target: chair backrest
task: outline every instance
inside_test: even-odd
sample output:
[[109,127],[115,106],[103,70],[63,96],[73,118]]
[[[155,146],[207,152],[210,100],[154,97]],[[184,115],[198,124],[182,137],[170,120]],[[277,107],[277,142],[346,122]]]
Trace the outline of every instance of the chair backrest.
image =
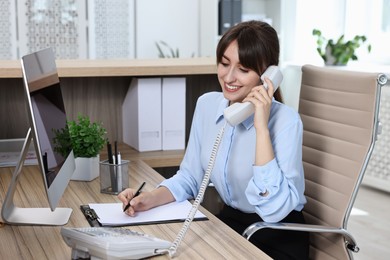
[[[305,194],[308,201],[304,209],[304,213],[307,223],[321,225],[327,225],[346,229],[347,221],[369,158],[374,141],[373,134],[376,130],[380,91],[377,82],[378,73],[365,73],[308,65],[302,67],[302,79],[299,106],[299,112],[303,122],[304,131],[303,136],[303,160],[305,175]],[[349,259],[349,254],[342,237],[336,234],[319,234],[311,233],[310,259]]]

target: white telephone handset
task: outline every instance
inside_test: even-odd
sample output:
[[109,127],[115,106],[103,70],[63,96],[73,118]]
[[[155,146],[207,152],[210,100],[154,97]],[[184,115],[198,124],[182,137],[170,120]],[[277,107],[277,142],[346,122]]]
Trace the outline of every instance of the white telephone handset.
[[[228,107],[224,111],[224,116],[228,123],[233,126],[237,125],[254,113],[254,107],[252,103],[248,102],[241,103],[237,102]],[[274,92],[278,88],[283,79],[283,75],[278,67],[274,65],[270,65],[267,69],[260,77],[262,81],[265,88],[268,88],[267,84],[263,78],[267,77],[273,82]]]

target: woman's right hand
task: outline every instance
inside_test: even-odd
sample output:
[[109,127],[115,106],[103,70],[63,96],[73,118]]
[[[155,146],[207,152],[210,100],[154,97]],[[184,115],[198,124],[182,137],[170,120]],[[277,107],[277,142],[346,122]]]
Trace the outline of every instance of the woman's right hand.
[[130,202],[130,207],[124,212],[130,216],[135,216],[136,211],[145,211],[153,207],[151,203],[153,197],[151,193],[146,191],[142,192],[136,197],[133,197],[137,190],[130,188],[125,189],[125,190],[118,194],[118,198],[123,204],[123,210]]
[[134,197],[136,190],[129,187],[117,195],[118,199],[123,203],[123,210],[130,202],[130,207],[124,212],[130,216],[135,216],[137,211],[145,211],[155,207],[161,205],[171,202],[175,200],[173,196],[169,190],[165,187],[162,186],[150,192],[146,191],[141,192],[138,196]]

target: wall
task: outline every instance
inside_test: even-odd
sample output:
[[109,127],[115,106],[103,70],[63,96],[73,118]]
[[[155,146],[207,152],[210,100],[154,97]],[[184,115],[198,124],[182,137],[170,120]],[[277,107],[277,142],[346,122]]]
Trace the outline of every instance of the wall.
[[1,22],[0,34],[7,37],[0,37],[0,59],[18,59],[24,55],[44,48],[51,47],[55,49],[56,57],[62,59],[82,59],[89,58],[93,59],[110,58],[158,58],[158,52],[155,42],[164,39],[171,47],[180,49],[180,57],[203,56],[214,56],[217,38],[218,20],[218,0],[123,0],[109,1],[101,0],[73,1],[3,0],[0,9]]
[[200,34],[199,5],[198,0],[135,0],[135,58],[143,59],[148,58],[157,58],[158,50],[157,52],[156,42],[159,43],[165,54],[172,57],[169,48],[164,48],[160,41],[165,41],[174,51],[179,50],[179,57],[185,57],[200,56],[199,44]]

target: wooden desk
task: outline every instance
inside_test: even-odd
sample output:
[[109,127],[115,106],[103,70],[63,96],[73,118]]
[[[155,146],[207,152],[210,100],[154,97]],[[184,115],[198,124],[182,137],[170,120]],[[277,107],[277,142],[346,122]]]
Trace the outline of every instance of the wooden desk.
[[[193,222],[182,243],[178,250],[178,255],[175,259],[270,259],[269,257],[219,220],[209,212],[202,208],[202,212],[208,216],[209,220]],[[71,259],[71,250],[64,242],[60,234],[61,227],[41,226],[14,226],[6,225],[0,229],[0,259]],[[79,207],[82,204],[87,204],[93,202],[119,202],[115,196],[100,193],[99,177],[91,182],[83,182],[71,181],[60,203],[59,207],[69,207],[74,209],[67,226],[72,227],[89,226]],[[45,196],[42,179],[37,170],[37,166],[23,167],[23,173],[19,180],[19,184],[15,193],[15,204],[20,206],[24,205],[30,207],[48,207]],[[129,165],[130,187],[137,187],[142,181],[146,181],[145,191],[153,189],[163,178],[142,160],[134,158]],[[182,223],[171,223],[155,225],[132,226],[131,229],[151,234],[172,242],[181,228]],[[10,182],[13,168],[0,168],[0,201],[4,200],[6,191]],[[169,259],[169,255],[155,257],[155,259]]]

